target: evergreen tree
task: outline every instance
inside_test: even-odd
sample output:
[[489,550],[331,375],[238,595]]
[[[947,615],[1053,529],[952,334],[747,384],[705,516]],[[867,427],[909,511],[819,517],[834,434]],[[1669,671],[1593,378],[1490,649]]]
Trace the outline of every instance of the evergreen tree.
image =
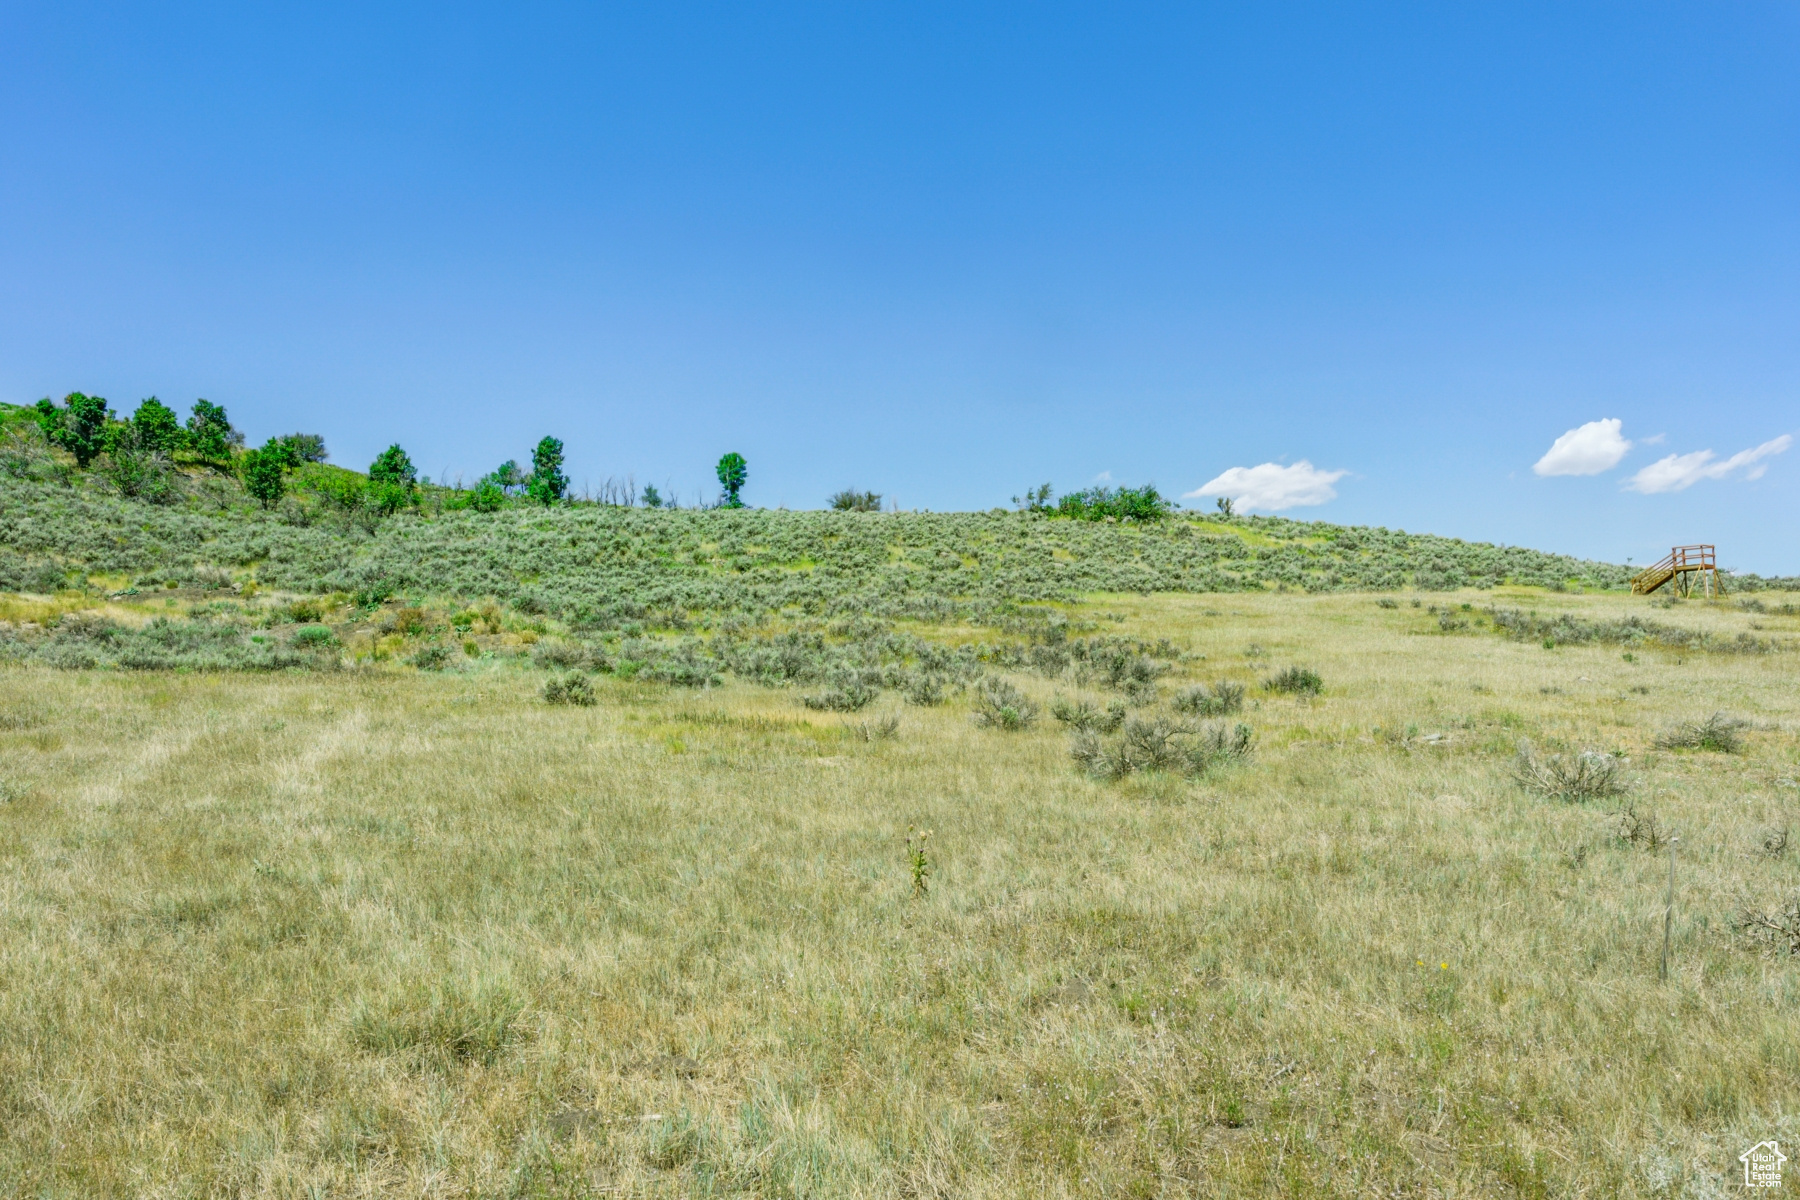
[[562,469],[564,458],[562,441],[546,435],[533,450],[533,471],[527,483],[527,493],[533,500],[546,505],[553,504],[562,499],[568,488],[568,480]]
[[731,452],[724,455],[719,461],[716,469],[718,479],[724,491],[720,506],[728,508],[744,508],[739,492],[747,480],[747,462],[740,453]]

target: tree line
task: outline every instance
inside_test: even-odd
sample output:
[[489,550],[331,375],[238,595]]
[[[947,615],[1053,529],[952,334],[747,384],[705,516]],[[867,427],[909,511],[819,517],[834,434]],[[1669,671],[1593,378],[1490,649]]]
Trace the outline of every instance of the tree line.
[[[152,499],[169,494],[169,466],[182,463],[237,475],[248,494],[266,508],[274,508],[290,490],[290,475],[309,464],[325,464],[328,456],[322,436],[300,432],[271,438],[260,448],[248,448],[222,406],[199,398],[185,421],[154,396],[144,399],[129,419],[115,415],[104,398],[74,392],[59,404],[45,397],[30,411],[49,442],[70,452],[83,470],[106,455],[109,475],[124,494]],[[472,488],[441,485],[445,509],[492,512],[513,502],[553,506],[573,500],[564,466],[564,442],[546,435],[533,447],[529,472],[510,459],[479,479]],[[1138,488],[1097,486],[1056,497],[1048,482],[1012,499],[1019,511],[1078,520],[1157,521],[1167,517],[1176,506],[1150,483]],[[394,442],[369,465],[365,479],[330,475],[312,480],[313,488],[343,507],[388,514],[418,503],[425,484],[402,445]],[[714,470],[721,489],[714,508],[742,508],[749,467],[741,453],[728,452],[719,459]],[[882,495],[849,487],[829,497],[828,506],[837,511],[880,512]],[[675,504],[651,485],[625,500],[655,509]],[[1221,516],[1234,516],[1230,500],[1219,500]]]
[[[87,470],[104,456],[108,474],[125,495],[154,499],[168,492],[169,469],[176,466],[208,468],[240,478],[247,494],[266,508],[274,508],[290,490],[290,475],[310,464],[324,464],[329,456],[321,435],[298,433],[270,438],[262,447],[246,448],[244,435],[231,424],[225,407],[199,398],[185,422],[155,396],[144,399],[128,419],[115,413],[104,398],[74,391],[59,403],[44,397],[29,412],[49,443],[71,453],[80,469]],[[563,441],[546,435],[533,447],[529,472],[514,459],[504,462],[469,488],[443,486],[445,508],[491,512],[514,501],[549,506],[572,501]],[[417,503],[430,480],[421,478],[405,449],[397,442],[382,451],[367,468],[365,481],[341,475],[313,479],[314,489],[344,506],[390,513]],[[743,455],[730,451],[715,465],[721,491],[716,507],[741,508],[749,471]],[[652,485],[641,493],[645,507],[675,507]]]

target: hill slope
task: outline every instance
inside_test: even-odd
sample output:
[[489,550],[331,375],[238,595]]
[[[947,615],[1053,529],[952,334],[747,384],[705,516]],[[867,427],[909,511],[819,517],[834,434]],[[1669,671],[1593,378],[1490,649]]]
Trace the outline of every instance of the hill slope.
[[757,510],[653,510],[582,504],[550,509],[514,504],[490,513],[454,509],[454,494],[427,488],[418,507],[384,517],[359,507],[337,468],[307,467],[277,510],[263,511],[227,476],[189,473],[171,503],[151,504],[121,496],[102,470],[78,472],[17,428],[0,453],[0,590],[47,590],[94,575],[120,586],[226,573],[285,591],[485,597],[598,624],[658,608],[752,615],[794,608],[807,612],[936,617],[998,602],[1055,600],[1092,592],[1225,592],[1282,588],[1308,591],[1446,589],[1512,584],[1623,588],[1629,568],[1541,552],[1389,530],[1257,517],[1224,521],[1188,515],[1144,526],[1062,520],[1015,512],[870,514]]

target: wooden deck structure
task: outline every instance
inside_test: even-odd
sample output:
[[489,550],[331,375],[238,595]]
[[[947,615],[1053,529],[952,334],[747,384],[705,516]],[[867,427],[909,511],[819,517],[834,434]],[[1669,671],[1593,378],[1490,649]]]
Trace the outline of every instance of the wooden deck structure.
[[1631,582],[1633,593],[1649,594],[1670,583],[1676,594],[1685,596],[1692,595],[1696,581],[1707,599],[1723,594],[1716,567],[1715,547],[1711,543],[1673,547],[1669,555],[1634,576]]

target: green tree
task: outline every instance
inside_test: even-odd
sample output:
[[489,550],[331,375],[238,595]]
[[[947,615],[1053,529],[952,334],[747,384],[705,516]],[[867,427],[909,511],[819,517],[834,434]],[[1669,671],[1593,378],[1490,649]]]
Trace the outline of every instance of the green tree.
[[870,491],[859,492],[853,488],[849,488],[832,495],[829,500],[830,507],[836,511],[877,512],[881,511],[881,495]]
[[396,443],[384,450],[371,465],[367,474],[371,483],[397,484],[409,489],[416,483],[417,475],[414,465],[402,447]]
[[533,471],[527,483],[527,494],[534,500],[542,504],[549,505],[561,500],[567,491],[569,481],[562,469],[564,459],[563,442],[547,435],[535,447],[532,455]]
[[39,400],[34,407],[33,412],[34,419],[49,442],[60,445],[60,440],[64,411],[47,397]]
[[663,507],[664,502],[659,490],[653,485],[646,485],[642,493],[642,502],[645,507],[654,508],[659,508]]
[[224,407],[199,398],[195,403],[187,423],[188,447],[199,460],[210,465],[222,465],[228,462],[234,433]]
[[525,475],[515,460],[508,460],[502,464],[480,482],[490,483],[504,494],[511,495],[523,488],[526,481]]
[[384,450],[371,465],[368,472],[369,483],[368,496],[374,508],[382,513],[391,513],[411,502],[417,478],[416,469],[404,450],[396,443]]
[[240,467],[246,491],[266,509],[272,509],[281,499],[285,491],[284,471],[288,468],[291,456],[289,451],[272,437],[262,449],[249,451],[242,456]]
[[321,435],[313,434],[295,433],[276,439],[292,453],[298,463],[324,463],[328,457],[324,440]]
[[304,461],[294,445],[285,437],[271,437],[262,448],[260,453],[273,458],[278,462],[283,470],[294,470],[299,468]]
[[503,506],[506,497],[502,488],[491,479],[483,479],[470,495],[469,506],[480,512],[489,513],[496,511]]
[[141,401],[131,420],[137,448],[148,453],[172,454],[185,445],[186,435],[175,412],[153,396]]
[[66,397],[59,427],[53,439],[74,455],[80,467],[85,468],[105,449],[109,414],[107,403],[103,398],[90,396],[76,392]]
[[732,508],[740,508],[744,507],[739,493],[747,480],[747,464],[742,455],[736,452],[731,452],[724,455],[719,461],[716,469],[717,477],[724,492],[721,502],[721,507]]

